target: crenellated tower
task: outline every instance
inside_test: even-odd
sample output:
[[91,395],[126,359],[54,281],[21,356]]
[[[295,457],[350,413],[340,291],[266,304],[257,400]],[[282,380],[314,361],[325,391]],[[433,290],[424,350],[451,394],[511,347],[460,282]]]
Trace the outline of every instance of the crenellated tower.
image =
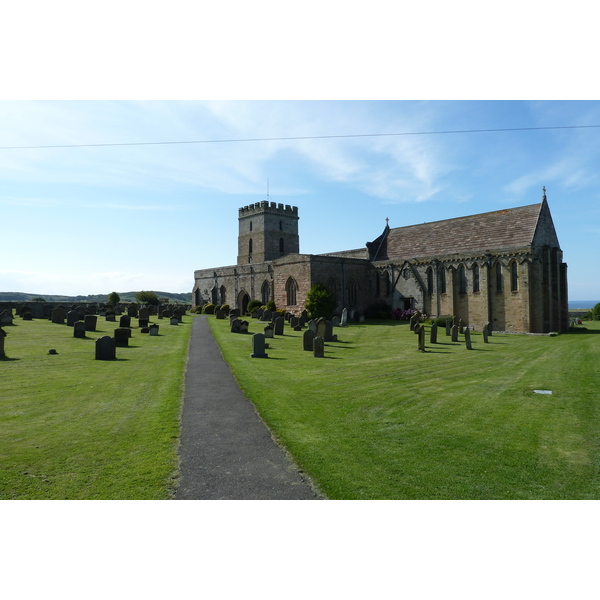
[[270,261],[291,253],[299,253],[298,216],[298,208],[294,206],[279,204],[267,201],[262,201],[239,209],[239,218],[238,252],[237,265]]

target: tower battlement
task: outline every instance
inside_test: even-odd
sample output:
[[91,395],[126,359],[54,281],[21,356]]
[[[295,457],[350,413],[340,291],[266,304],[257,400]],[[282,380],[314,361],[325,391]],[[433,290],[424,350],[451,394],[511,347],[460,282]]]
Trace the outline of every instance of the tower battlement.
[[267,201],[262,201],[239,208],[239,217],[250,216],[259,212],[267,212],[270,214],[279,214],[283,216],[298,216],[298,207]]

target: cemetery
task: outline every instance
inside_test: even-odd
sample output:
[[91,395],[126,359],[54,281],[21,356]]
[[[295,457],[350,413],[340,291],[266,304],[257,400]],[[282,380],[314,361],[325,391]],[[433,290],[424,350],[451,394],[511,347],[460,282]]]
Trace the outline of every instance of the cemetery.
[[600,479],[594,469],[600,425],[595,400],[600,378],[596,367],[600,328],[596,322],[560,335],[509,335],[453,319],[433,323],[416,314],[409,321],[367,320],[343,313],[341,319],[319,319],[258,309],[252,315],[236,310],[205,315],[174,314],[157,316],[134,310],[83,319],[53,311],[42,319],[13,314],[0,331],[3,396],[0,400],[1,498],[159,499],[172,497],[177,485],[177,448],[185,359],[193,319],[206,319],[239,384],[273,434],[327,499],[598,499]]

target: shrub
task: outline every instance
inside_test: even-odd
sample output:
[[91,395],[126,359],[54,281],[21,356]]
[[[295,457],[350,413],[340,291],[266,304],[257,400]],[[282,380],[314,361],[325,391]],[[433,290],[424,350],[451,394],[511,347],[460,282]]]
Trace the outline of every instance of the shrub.
[[591,312],[592,312],[592,316],[593,320],[600,320],[600,303],[597,303],[593,308]]
[[267,310],[274,311],[276,310],[276,306],[275,302],[271,300],[267,302],[266,307]]
[[215,305],[213,304],[206,304],[205,306],[204,304],[203,311],[201,311],[205,314],[209,314],[210,315],[214,314],[215,309]]
[[305,307],[311,319],[316,319],[321,317],[326,318],[330,318],[336,306],[336,303],[334,295],[327,287],[320,283],[314,283],[311,287],[306,297]]
[[262,302],[258,300],[252,300],[248,303],[247,307],[247,311],[250,313],[255,310],[257,310],[262,306]]
[[223,304],[220,309],[226,314],[224,315],[229,315],[230,310],[230,306],[227,304]]
[[196,306],[192,308],[190,312],[194,313],[195,314],[201,314],[202,312],[202,306]]

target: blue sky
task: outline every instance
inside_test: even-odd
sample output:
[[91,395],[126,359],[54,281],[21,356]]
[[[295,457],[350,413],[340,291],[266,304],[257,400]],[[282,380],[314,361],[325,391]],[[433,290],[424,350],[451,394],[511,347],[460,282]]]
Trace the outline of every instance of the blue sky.
[[570,300],[600,299],[600,268],[595,260],[600,230],[600,128],[556,129],[543,130],[225,142],[219,140],[331,136],[600,125],[600,101],[284,101],[66,101],[4,101],[0,102],[1,147],[201,141],[205,143],[0,150],[0,206],[3,224],[2,240],[12,251],[0,269],[0,290],[55,294],[90,294],[147,289],[176,292],[191,292],[194,269],[236,264],[238,207],[268,198],[275,202],[299,206],[301,253],[319,253],[360,247],[380,234],[388,217],[392,228],[540,202],[544,185],[569,274]]

